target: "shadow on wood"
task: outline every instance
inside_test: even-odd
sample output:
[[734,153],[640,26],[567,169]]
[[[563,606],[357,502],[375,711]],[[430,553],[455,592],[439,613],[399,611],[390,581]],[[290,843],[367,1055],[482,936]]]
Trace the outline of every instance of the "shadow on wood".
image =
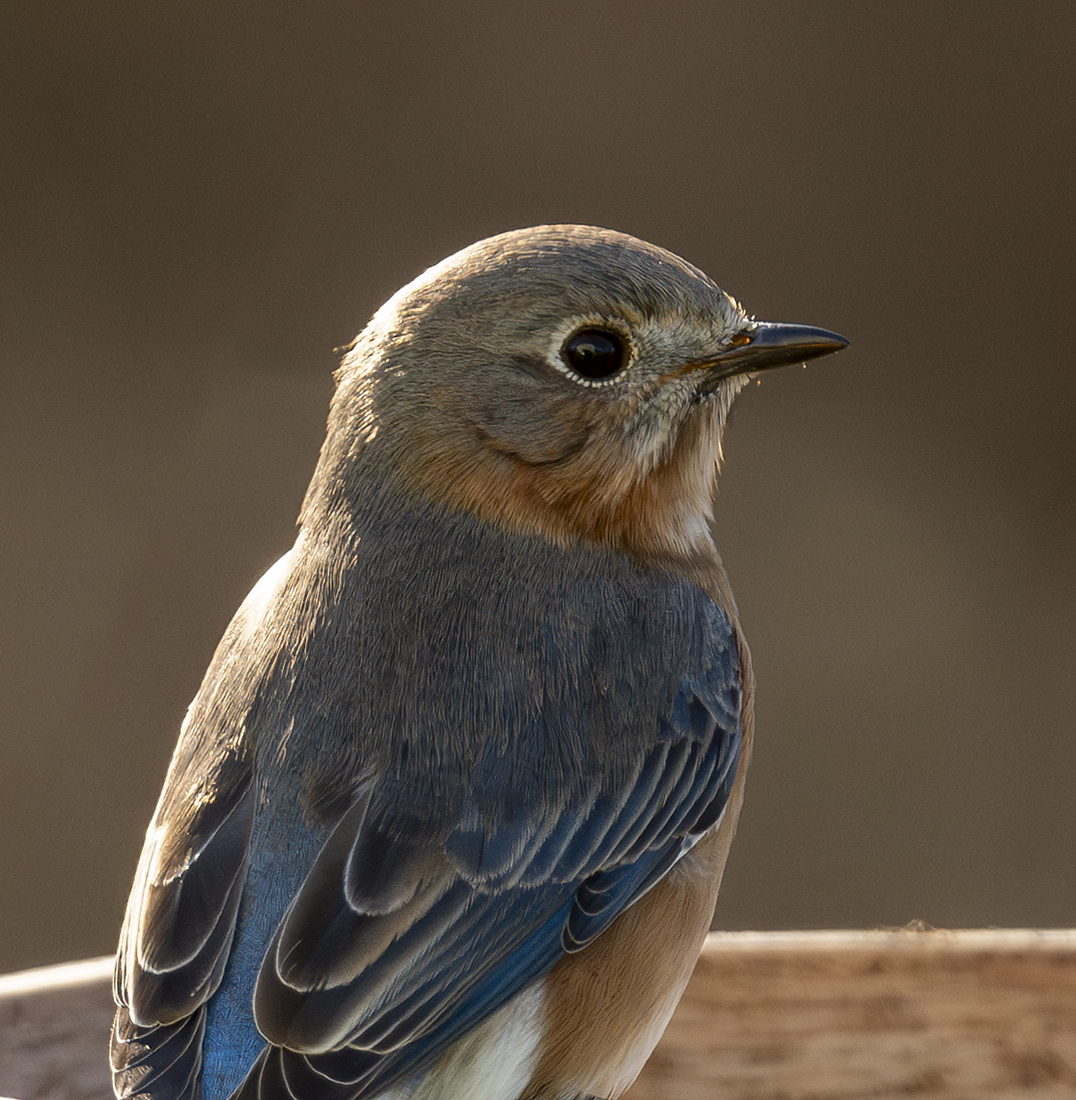
[[[625,1100],[906,1100],[910,1096],[944,1100],[1072,1100],[1076,1095],[1076,931],[996,930],[946,932],[945,931],[722,933],[710,935],[689,988],[661,1044]],[[0,977],[0,1096],[29,1100],[106,1100],[110,1095],[106,1074],[107,1040],[112,1011],[110,988],[111,959],[103,958]]]

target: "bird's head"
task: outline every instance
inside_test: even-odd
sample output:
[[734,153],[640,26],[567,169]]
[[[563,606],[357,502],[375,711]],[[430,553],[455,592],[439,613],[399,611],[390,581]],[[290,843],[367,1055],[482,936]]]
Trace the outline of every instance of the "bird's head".
[[513,530],[540,533],[559,541],[591,540],[646,556],[694,554],[710,543],[711,502],[726,415],[734,397],[754,372],[840,350],[847,341],[822,329],[757,322],[698,269],[664,250],[617,232],[582,226],[547,226],[511,232],[479,242],[436,265],[391,298],[359,336],[343,364],[322,464],[335,476],[315,480],[311,496],[342,486],[355,493],[354,476],[370,477],[369,459],[400,479],[405,488],[444,506]]

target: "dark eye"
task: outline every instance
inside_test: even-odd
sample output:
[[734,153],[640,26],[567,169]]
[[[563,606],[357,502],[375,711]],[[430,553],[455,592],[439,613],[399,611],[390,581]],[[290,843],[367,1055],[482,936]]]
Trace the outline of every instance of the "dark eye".
[[627,359],[627,350],[624,340],[616,333],[600,329],[585,329],[573,335],[565,344],[562,353],[564,360],[575,373],[590,379],[602,379],[609,378],[623,368]]

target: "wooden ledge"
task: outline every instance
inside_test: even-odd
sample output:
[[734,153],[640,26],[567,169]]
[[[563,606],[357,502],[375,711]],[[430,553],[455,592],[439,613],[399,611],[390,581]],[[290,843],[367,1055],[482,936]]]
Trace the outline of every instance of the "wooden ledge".
[[[625,1100],[953,1100],[1072,1100],[1076,1095],[1076,930],[719,932],[710,935],[691,984],[659,1048]],[[0,1096],[29,1100],[107,1100],[106,1050],[111,1014],[111,958],[97,958],[0,977]]]
[[963,1100],[1071,1100],[1076,1096],[1076,930],[954,930],[713,933],[667,1034],[628,1097],[635,1100],[905,1100],[911,1097]]

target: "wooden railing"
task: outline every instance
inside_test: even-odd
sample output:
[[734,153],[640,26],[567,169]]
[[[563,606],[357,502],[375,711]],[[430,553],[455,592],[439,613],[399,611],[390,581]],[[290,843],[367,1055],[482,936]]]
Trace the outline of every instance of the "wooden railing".
[[[1076,1100],[1076,930],[881,931],[877,932],[714,933],[709,939],[688,990],[664,1038],[627,1100]],[[103,958],[0,977],[0,1096],[29,1100],[107,1100],[106,1047],[112,1010],[109,986],[111,959]]]

